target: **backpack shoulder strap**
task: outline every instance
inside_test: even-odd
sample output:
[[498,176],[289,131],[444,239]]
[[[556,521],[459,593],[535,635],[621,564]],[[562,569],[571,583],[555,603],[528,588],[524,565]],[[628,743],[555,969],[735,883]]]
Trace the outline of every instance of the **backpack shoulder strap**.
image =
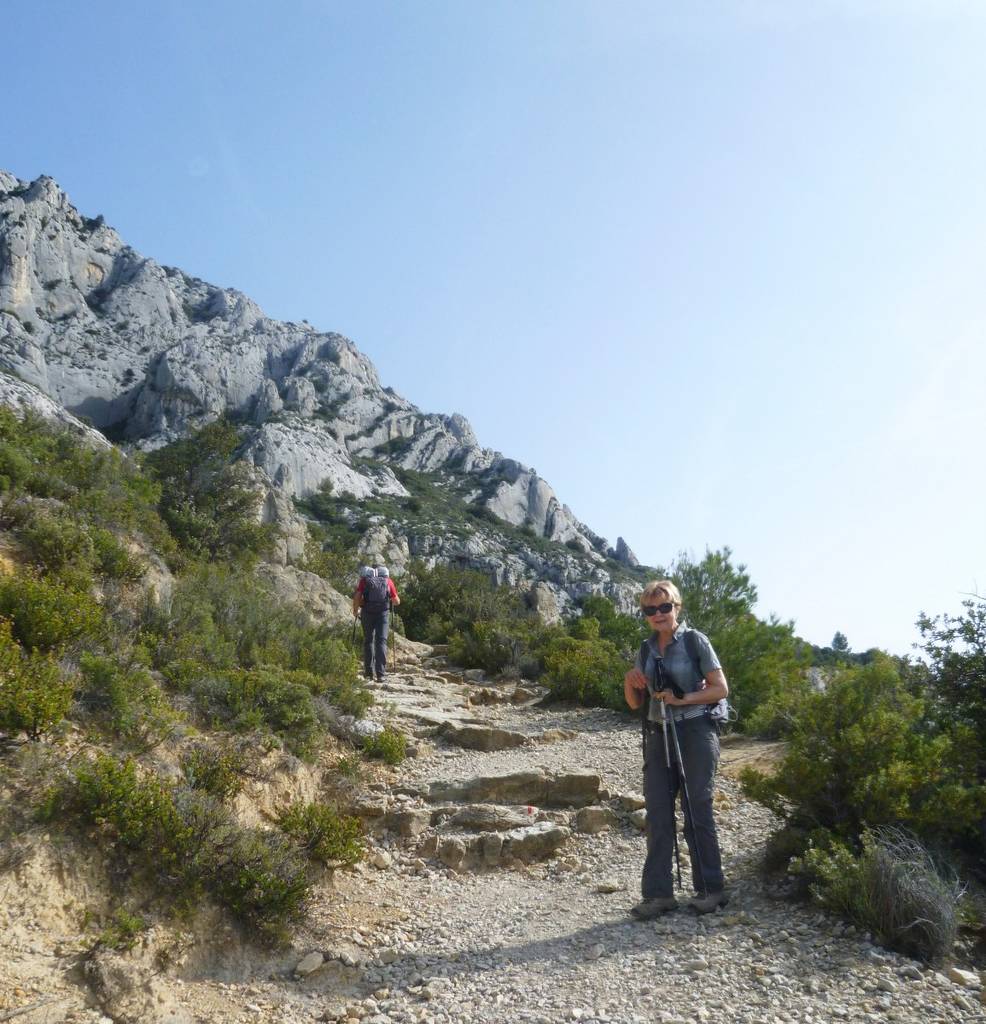
[[688,629],[684,635],[684,644],[688,655],[700,678],[704,680],[704,674],[701,667],[701,654],[696,632],[694,629]]

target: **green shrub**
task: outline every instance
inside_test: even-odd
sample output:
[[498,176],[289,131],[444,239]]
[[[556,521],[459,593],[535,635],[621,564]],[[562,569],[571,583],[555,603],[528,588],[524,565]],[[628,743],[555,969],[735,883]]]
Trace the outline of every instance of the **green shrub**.
[[351,755],[341,755],[337,760],[334,767],[337,774],[341,777],[351,782],[357,782],[361,780],[363,776],[363,761],[358,751],[354,751]]
[[24,544],[33,562],[40,568],[48,572],[57,573],[71,566],[91,573],[95,558],[93,542],[87,531],[66,514],[52,514],[34,509],[31,514],[29,521],[16,529],[17,536]]
[[185,752],[180,759],[180,765],[186,782],[191,788],[201,790],[213,798],[221,802],[232,800],[242,789],[246,760],[240,753],[232,750],[224,750],[198,744]]
[[266,730],[277,736],[288,750],[300,757],[309,757],[322,733],[313,700],[309,674],[288,672],[273,666],[264,666],[256,669],[233,669],[204,678],[193,684],[192,691],[201,712],[213,723],[238,731]]
[[52,657],[33,652],[25,653],[12,637],[10,623],[0,619],[0,730],[9,734],[24,731],[31,740],[39,739],[62,721],[70,709],[74,689],[72,681],[62,678],[58,665]]
[[98,754],[94,762],[77,767],[74,777],[49,808],[59,807],[78,814],[85,820],[101,828],[113,842],[126,850],[145,855],[142,860],[145,867],[165,872],[181,861],[186,849],[189,831],[179,814],[170,788],[155,776],[140,773],[135,762],[129,758],[121,762],[106,754]]
[[[682,594],[684,617],[690,626],[700,630],[709,637],[729,680],[731,702],[739,714],[738,727],[749,732],[754,710],[775,695],[801,688],[811,658],[810,649],[795,639],[793,623],[780,621],[775,617],[762,621],[752,613],[757,600],[757,590],[743,564],[733,566],[731,549],[727,547],[716,551],[708,550],[698,563],[682,553],[669,573]],[[770,720],[774,728],[783,726],[784,719],[769,715],[762,723]]]
[[146,572],[146,566],[125,547],[111,531],[101,528],[93,528],[90,532],[94,553],[96,571],[107,578],[130,582],[135,582],[143,578]]
[[149,671],[138,664],[122,665],[112,658],[86,652],[81,655],[80,664],[82,682],[80,695],[85,706],[102,722],[110,733],[128,741],[149,748],[160,742],[174,731],[177,716]]
[[919,841],[897,829],[881,829],[863,834],[861,853],[856,857],[847,847],[837,844],[828,849],[811,847],[793,868],[807,877],[812,896],[823,906],[870,932],[879,944],[925,961],[939,961],[951,951],[958,932],[958,906],[962,890],[955,877],[943,871]]
[[300,568],[320,576],[329,582],[342,593],[349,593],[353,587],[353,581],[357,578],[360,566],[360,558],[355,546],[356,534],[349,537],[341,535],[327,536],[325,528],[309,524],[310,537],[305,549],[305,555]]
[[222,565],[196,566],[178,581],[169,610],[152,610],[145,625],[155,640],[154,661],[169,681],[181,690],[190,690],[205,680],[205,690],[215,689],[215,678],[236,669],[275,668],[304,674],[290,677],[305,683],[311,694],[322,696],[345,711],[360,716],[372,702],[372,696],[359,678],[357,658],[345,640],[325,627],[312,626],[303,609],[281,602],[250,572]]
[[227,420],[220,419],[204,427],[191,436],[156,450],[145,457],[145,465],[153,478],[161,484],[160,513],[180,545],[192,555],[251,559],[268,549],[274,539],[275,529],[259,522],[257,514],[262,496],[251,480],[249,469],[244,463],[234,461],[240,438],[237,428]]
[[525,617],[527,613],[521,594],[507,587],[499,587],[484,573],[438,565],[430,569],[420,563],[413,563],[404,581],[401,612],[409,638],[431,643],[445,643],[453,632],[463,633],[476,621],[490,622]]
[[741,777],[746,793],[781,815],[787,825],[806,831],[820,827],[853,842],[867,826],[904,825],[923,835],[974,836],[986,807],[986,792],[955,735],[928,731],[923,702],[907,690],[891,658],[880,654],[868,665],[840,670],[829,680],[825,691],[805,694],[793,722],[785,759],[773,777],[749,769]]
[[363,856],[362,825],[358,818],[340,813],[337,809],[329,805],[317,803],[305,804],[296,802],[278,818],[279,828],[299,843],[311,857],[324,863],[335,862],[352,865],[358,862]]
[[122,952],[130,951],[137,945],[143,932],[147,930],[148,925],[145,919],[129,912],[124,909],[118,909],[113,915],[109,923],[100,933],[96,941],[96,946]]
[[140,470],[137,464],[116,449],[99,449],[67,429],[55,426],[30,413],[19,419],[9,408],[0,409],[0,491],[17,490],[40,497],[56,498],[66,503],[66,514],[82,514],[84,521],[124,530],[139,530],[151,538],[157,550],[167,557],[175,551],[175,545],[156,509],[161,489]]
[[312,881],[306,865],[291,842],[284,837],[259,830],[238,828],[233,830],[229,847],[213,846],[222,854],[212,862],[206,884],[217,900],[263,941],[270,943],[282,942],[287,936],[288,928],[302,918],[306,909]]
[[157,776],[140,772],[133,760],[118,761],[101,753],[93,763],[77,767],[73,775],[47,797],[41,813],[54,823],[96,825],[123,856],[120,866],[155,882],[171,906],[190,905],[206,894],[237,917],[253,936],[265,941],[279,941],[285,937],[287,928],[303,915],[311,882],[305,864],[294,845],[282,836],[239,825],[223,806],[205,793],[189,790],[174,791]]
[[402,762],[406,756],[406,736],[401,732],[388,726],[379,733],[365,738],[362,744],[363,752],[369,757],[381,760],[390,765],[396,765]]
[[635,656],[641,644],[650,632],[645,622],[639,617],[618,613],[612,601],[601,595],[587,595],[579,601],[583,619],[595,619],[598,624],[600,637],[611,642],[628,658]]
[[85,638],[93,638],[101,635],[105,627],[104,615],[99,605],[89,593],[74,588],[55,578],[41,578],[26,573],[0,577],[0,616],[11,620],[14,637],[27,648],[47,652],[56,652]]
[[[954,617],[946,615],[933,620],[922,614],[917,625],[921,632],[924,651],[930,667],[930,676],[922,681],[926,689],[927,698],[933,705],[938,719],[975,730],[981,736],[986,734],[986,598],[979,597],[963,601],[964,614]],[[981,774],[986,775],[986,747],[982,744],[977,748]]]
[[489,674],[496,674],[519,660],[519,653],[523,646],[523,638],[519,636],[517,622],[498,622],[478,621],[473,623],[462,633],[453,633],[449,639],[449,657],[454,663],[469,668],[480,668]]
[[614,644],[602,639],[577,639],[573,637],[561,637],[550,642],[544,653],[545,673],[542,680],[548,687],[554,699],[573,701],[583,704],[604,706],[624,710],[623,681],[628,665]]

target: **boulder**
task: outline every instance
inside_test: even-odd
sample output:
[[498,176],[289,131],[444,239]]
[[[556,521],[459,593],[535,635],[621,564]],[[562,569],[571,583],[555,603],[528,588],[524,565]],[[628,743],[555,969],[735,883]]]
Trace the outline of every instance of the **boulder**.
[[449,722],[442,727],[441,734],[450,742],[467,749],[483,751],[487,752],[515,748],[530,743],[530,738],[521,733],[486,725],[460,725]]
[[406,808],[388,813],[384,818],[384,826],[404,838],[415,838],[426,830],[432,824],[433,813],[430,809],[414,808]]
[[588,806],[580,809],[575,816],[575,831],[586,834],[595,834],[612,827],[618,823],[618,819],[615,813],[610,808],[603,806]]
[[449,782],[433,782],[424,790],[428,801],[483,802],[544,806],[579,807],[594,803],[598,797],[601,779],[593,773],[550,773],[543,770],[532,770],[497,776],[484,776]]
[[505,832],[486,832],[475,835],[457,836],[434,836],[423,845],[420,851],[424,856],[434,856],[444,864],[457,870],[470,870],[508,865],[513,862],[530,863],[544,859],[554,853],[570,838],[571,832],[568,828],[548,822],[539,822]]
[[348,626],[353,623],[351,600],[340,594],[322,577],[290,565],[279,565],[261,561],[255,569],[257,576],[267,584],[279,600],[294,604],[303,609],[314,623],[319,624]]
[[490,804],[476,804],[454,810],[449,819],[451,825],[468,831],[506,831],[527,826],[532,823],[531,816],[526,809],[522,810]]

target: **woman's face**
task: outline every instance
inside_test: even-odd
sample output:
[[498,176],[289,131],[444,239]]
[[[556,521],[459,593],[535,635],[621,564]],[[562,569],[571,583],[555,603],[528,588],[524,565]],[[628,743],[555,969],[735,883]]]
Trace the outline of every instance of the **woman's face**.
[[651,629],[658,632],[673,632],[677,625],[677,611],[670,597],[663,592],[659,591],[652,596],[647,598],[642,606],[645,617]]

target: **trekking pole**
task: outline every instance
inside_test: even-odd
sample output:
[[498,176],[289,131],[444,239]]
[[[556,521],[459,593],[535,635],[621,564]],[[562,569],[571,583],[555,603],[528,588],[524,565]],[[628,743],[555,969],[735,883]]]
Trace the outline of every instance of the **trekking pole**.
[[701,881],[701,892],[707,892],[704,869],[702,864],[692,807],[676,725],[672,714],[671,719],[671,730],[674,742],[679,773],[682,787],[684,808],[686,816],[686,821],[690,824],[692,836],[692,845],[698,869],[698,876]]
[[660,700],[661,712],[662,736],[669,791],[669,805],[671,820],[671,828],[679,892],[682,888],[680,856],[675,807],[675,788],[671,773],[671,767],[668,740],[668,719],[666,707],[663,700]]

